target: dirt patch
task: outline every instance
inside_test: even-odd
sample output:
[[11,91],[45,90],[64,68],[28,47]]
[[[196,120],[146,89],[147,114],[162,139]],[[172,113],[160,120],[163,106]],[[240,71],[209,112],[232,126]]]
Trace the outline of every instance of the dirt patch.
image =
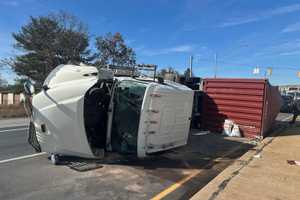
[[23,104],[19,104],[17,105],[0,105],[0,119],[11,118],[26,117],[26,114]]

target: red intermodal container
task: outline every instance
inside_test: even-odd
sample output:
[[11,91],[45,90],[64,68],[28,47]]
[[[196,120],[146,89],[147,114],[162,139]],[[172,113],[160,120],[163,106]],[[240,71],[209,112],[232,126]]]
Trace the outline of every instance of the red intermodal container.
[[217,78],[215,79],[204,79],[204,86],[203,109],[202,122],[202,126],[208,130],[215,132],[222,132],[225,119],[230,119],[234,121],[234,123],[238,124],[240,129],[241,134],[245,137],[254,138],[264,138],[270,130],[274,127],[275,119],[280,110],[282,102],[278,87],[271,86],[267,79],[225,79]]

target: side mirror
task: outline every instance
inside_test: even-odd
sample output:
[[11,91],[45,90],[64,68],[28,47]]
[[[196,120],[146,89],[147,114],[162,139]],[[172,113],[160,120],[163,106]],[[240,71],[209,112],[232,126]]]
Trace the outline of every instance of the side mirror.
[[24,91],[26,95],[31,96],[34,94],[35,90],[34,86],[30,81],[26,81],[24,84]]

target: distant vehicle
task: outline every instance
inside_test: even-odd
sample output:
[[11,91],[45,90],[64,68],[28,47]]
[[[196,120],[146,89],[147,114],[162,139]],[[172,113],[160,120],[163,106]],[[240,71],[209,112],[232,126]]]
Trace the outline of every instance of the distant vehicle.
[[[53,164],[59,163],[59,156],[63,155],[90,158],[103,158],[106,151],[111,151],[123,154],[133,154],[140,158],[145,157],[149,154],[185,145],[187,144],[193,101],[193,91],[185,86],[171,81],[160,83],[148,78],[130,77],[115,77],[111,71],[104,69],[99,71],[92,66],[61,65],[54,69],[45,80],[42,91],[32,97],[32,115],[31,138],[37,138],[30,140],[31,144],[50,154]],[[34,93],[31,85],[27,83],[25,92],[29,97]]]
[[289,92],[288,91],[287,96],[291,96],[293,99],[294,100],[299,100],[300,98],[300,92],[295,92],[297,91],[293,92]]
[[282,108],[281,106],[280,112],[289,113],[293,112],[292,111],[292,106],[291,108],[293,100],[294,97],[291,95],[283,95],[281,96],[283,100]]

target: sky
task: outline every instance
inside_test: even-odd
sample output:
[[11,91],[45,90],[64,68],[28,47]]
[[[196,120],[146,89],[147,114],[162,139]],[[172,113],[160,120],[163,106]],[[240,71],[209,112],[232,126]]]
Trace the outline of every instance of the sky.
[[[204,78],[211,77],[216,73],[217,77],[248,78],[260,78],[265,76],[267,68],[272,68],[272,75],[267,77],[273,85],[292,84],[300,84],[300,79],[297,75],[298,69],[300,72],[300,1],[290,0],[229,0],[223,1],[217,0],[106,0],[0,0],[0,59],[17,55],[18,53],[13,47],[14,41],[11,34],[20,30],[21,26],[26,24],[30,16],[38,16],[61,11],[65,11],[76,16],[88,26],[92,44],[96,36],[103,35],[108,32],[120,32],[124,37],[127,44],[135,50],[138,63],[156,64],[160,68],[171,66],[180,72],[184,72],[189,63],[189,56],[194,56],[193,69],[194,75]],[[6,69],[1,71],[1,75],[12,82],[15,77],[14,73]],[[254,67],[260,67],[260,74],[252,74]]]

